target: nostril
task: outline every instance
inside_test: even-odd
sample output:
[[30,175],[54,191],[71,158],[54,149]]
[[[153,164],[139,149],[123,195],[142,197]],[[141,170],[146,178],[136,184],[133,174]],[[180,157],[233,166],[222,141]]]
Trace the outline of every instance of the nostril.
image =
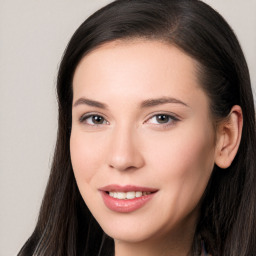
[[138,167],[130,165],[110,165],[108,166],[112,169],[115,169],[119,171],[135,171],[139,168]]
[[108,153],[108,162],[109,168],[114,169],[121,171],[129,171],[136,170],[144,165],[144,161],[143,156],[140,151],[138,145],[133,143],[133,141],[130,136],[125,136],[125,134],[121,134],[124,136],[117,136],[112,140],[107,153]]

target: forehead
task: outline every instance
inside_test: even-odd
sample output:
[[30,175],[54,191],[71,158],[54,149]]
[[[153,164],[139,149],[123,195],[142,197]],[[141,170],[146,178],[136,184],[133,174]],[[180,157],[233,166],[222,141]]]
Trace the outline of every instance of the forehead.
[[164,97],[162,96],[176,97],[184,101],[188,101],[194,98],[202,96],[206,97],[201,88],[197,73],[197,62],[178,48],[170,44],[160,41],[136,39],[136,40],[115,41],[107,43],[93,50],[82,59],[76,69],[73,80],[74,98],[84,96],[103,101],[111,100],[111,96],[131,98],[139,100],[144,100],[145,98]]
[[107,67],[112,69],[117,68],[115,64],[117,64],[119,69],[127,69],[133,66],[140,68],[138,71],[149,70],[153,68],[157,71],[157,68],[161,62],[161,68],[166,68],[162,71],[169,70],[178,71],[177,67],[182,66],[183,71],[187,71],[195,78],[197,77],[196,73],[198,62],[190,57],[177,47],[164,41],[158,40],[136,39],[130,39],[128,40],[117,40],[106,43],[95,48],[83,57],[76,69],[75,73],[82,69],[95,68],[99,69],[104,67],[105,71]]

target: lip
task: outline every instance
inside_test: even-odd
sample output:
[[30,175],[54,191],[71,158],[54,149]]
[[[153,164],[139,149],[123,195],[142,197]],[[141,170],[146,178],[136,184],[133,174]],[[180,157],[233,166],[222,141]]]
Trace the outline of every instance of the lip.
[[[130,185],[122,186],[114,184],[110,185],[100,188],[99,191],[107,208],[115,212],[123,213],[127,213],[135,211],[141,208],[151,200],[154,196],[158,190],[154,188],[142,187]],[[119,199],[109,196],[108,192],[125,192],[134,191],[151,192],[151,194],[132,199]]]

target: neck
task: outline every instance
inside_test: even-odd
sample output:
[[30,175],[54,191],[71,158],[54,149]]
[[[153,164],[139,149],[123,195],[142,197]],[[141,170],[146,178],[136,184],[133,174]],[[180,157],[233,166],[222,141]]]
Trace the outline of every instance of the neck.
[[133,255],[148,256],[188,256],[190,255],[190,251],[191,245],[179,244],[174,244],[166,246],[166,244],[160,243],[156,241],[154,242],[151,241],[150,243],[137,243],[139,244],[129,243],[115,242],[115,256],[129,256]]
[[187,226],[185,229],[179,229],[179,232],[176,231],[163,236],[159,236],[156,238],[143,240],[145,241],[134,242],[115,240],[115,256],[128,256],[132,255],[149,256],[187,256],[191,255],[191,250],[194,236],[195,226],[193,225],[189,230]]

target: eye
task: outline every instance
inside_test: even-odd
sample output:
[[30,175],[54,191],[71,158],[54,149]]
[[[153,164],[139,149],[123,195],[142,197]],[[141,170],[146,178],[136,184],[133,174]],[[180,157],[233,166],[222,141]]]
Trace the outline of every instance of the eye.
[[148,119],[147,123],[153,124],[156,125],[171,125],[180,120],[176,117],[172,115],[166,114],[157,114]]
[[108,124],[108,123],[104,117],[100,115],[94,114],[89,114],[87,115],[88,114],[84,115],[79,119],[81,123],[83,123],[89,125],[95,126],[100,125]]
[[161,114],[159,115],[157,115],[153,118],[157,121],[155,122],[162,123],[168,123],[170,120],[170,116]]

